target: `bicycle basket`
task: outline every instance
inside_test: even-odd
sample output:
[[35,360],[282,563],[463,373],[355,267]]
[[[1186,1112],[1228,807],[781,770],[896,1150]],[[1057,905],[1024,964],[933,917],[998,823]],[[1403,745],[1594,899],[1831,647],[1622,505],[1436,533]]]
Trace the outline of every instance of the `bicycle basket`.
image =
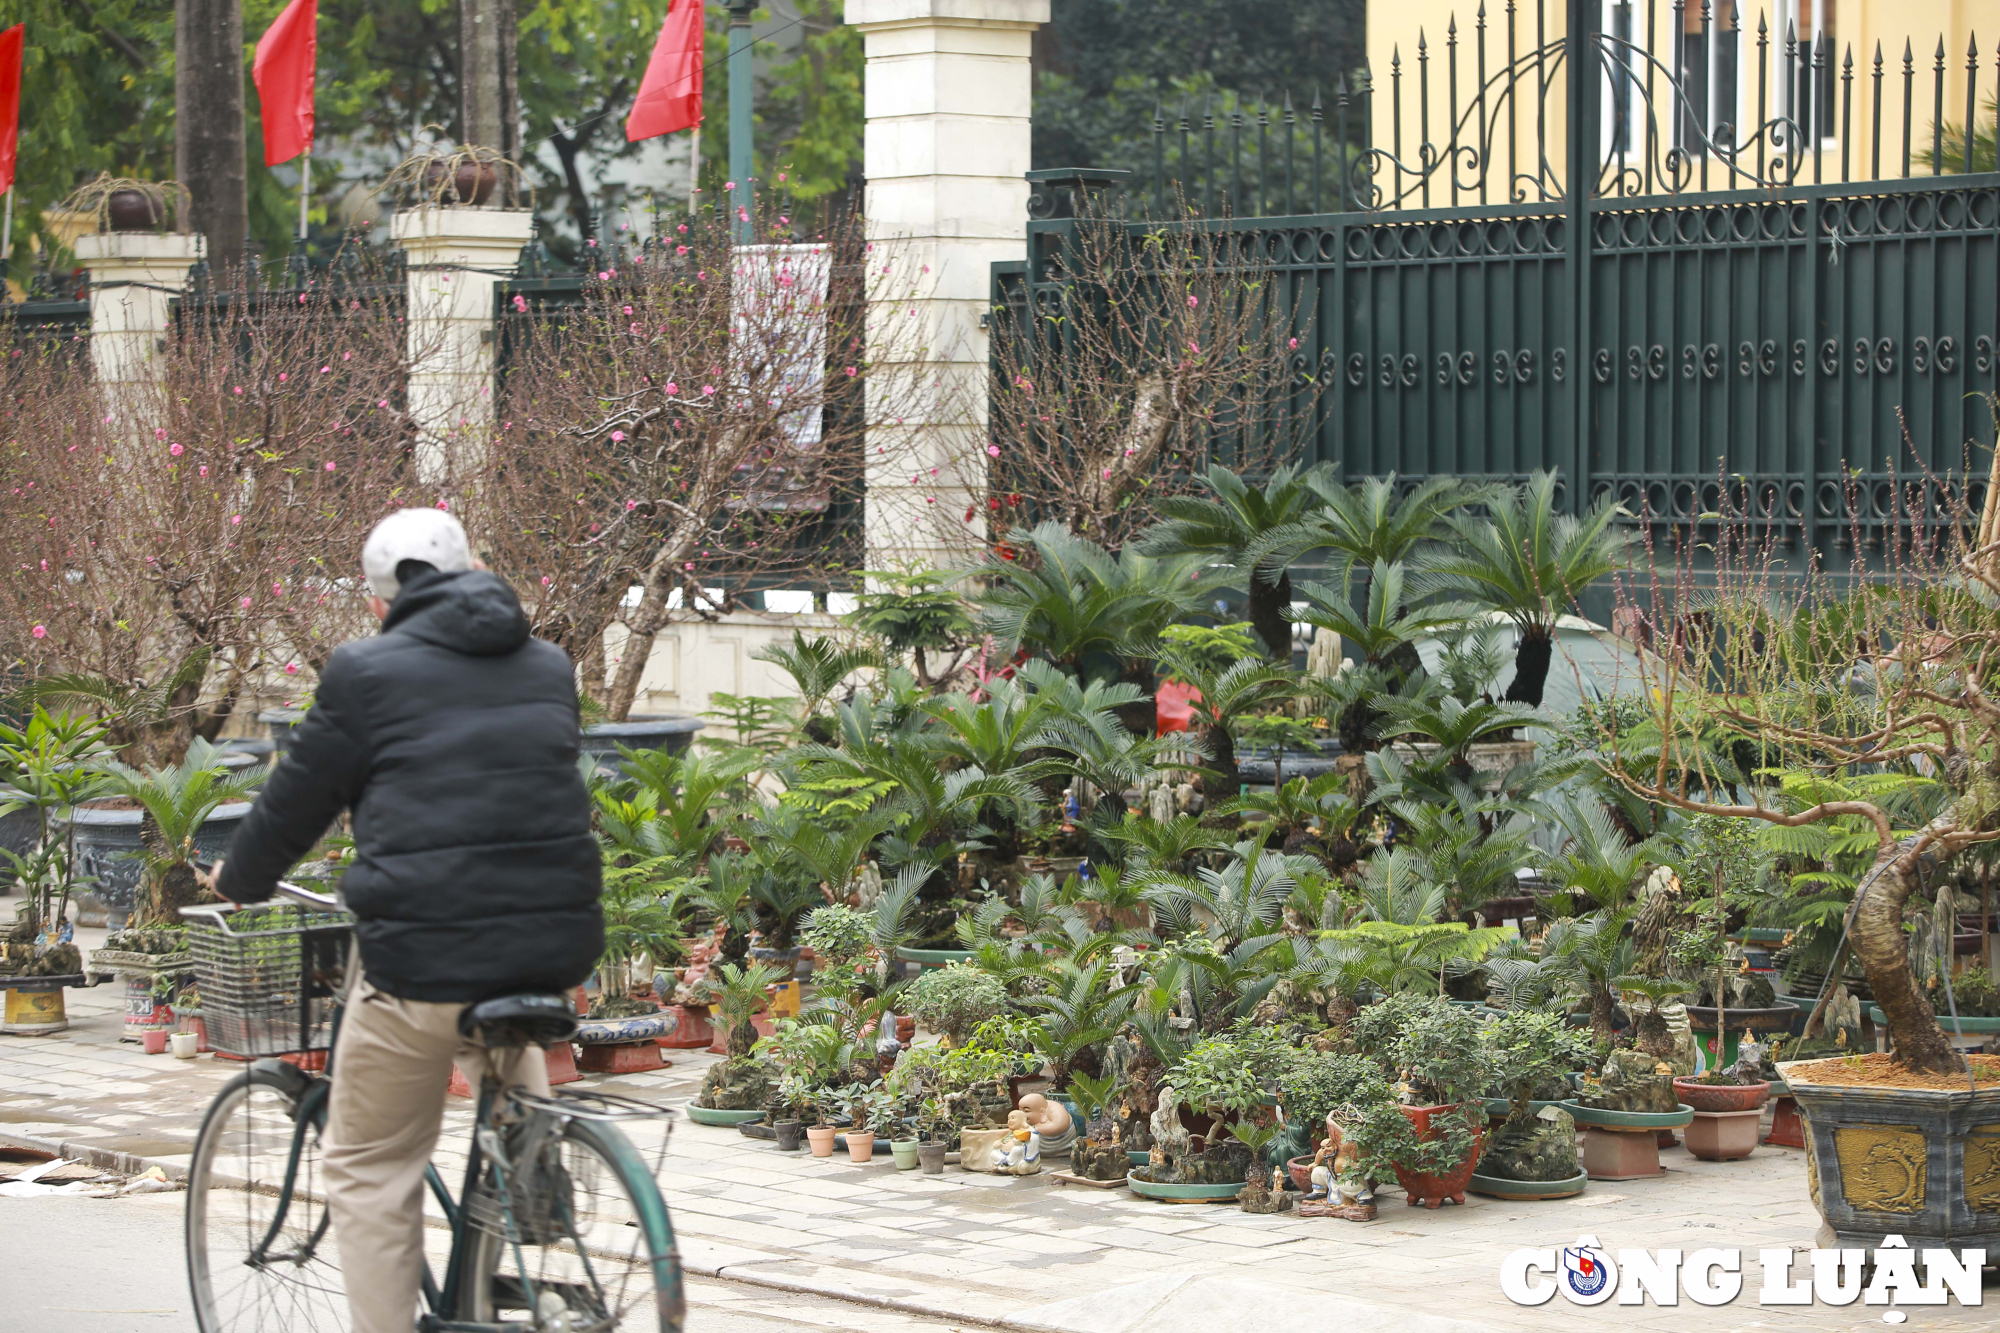
[[328,1049],[335,1001],[345,988],[352,916],[348,913],[308,911],[288,903],[247,908],[218,918],[190,918],[188,929],[210,1047],[228,1055],[255,1057]]

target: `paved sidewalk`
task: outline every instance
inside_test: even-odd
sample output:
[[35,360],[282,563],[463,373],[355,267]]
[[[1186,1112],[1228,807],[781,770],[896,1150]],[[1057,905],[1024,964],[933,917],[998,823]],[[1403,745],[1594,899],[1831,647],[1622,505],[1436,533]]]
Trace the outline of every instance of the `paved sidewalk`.
[[[1167,1206],[1117,1191],[1058,1188],[1047,1178],[898,1172],[885,1154],[867,1165],[779,1152],[771,1142],[677,1121],[660,1172],[685,1260],[692,1272],[922,1314],[1050,1333],[1174,1333],[1355,1321],[1410,1333],[1592,1326],[1653,1330],[1838,1330],[1882,1327],[1881,1307],[1757,1307],[1752,1289],[1727,1308],[1575,1307],[1559,1298],[1533,1310],[1513,1306],[1499,1293],[1499,1263],[1515,1247],[1565,1245],[1587,1231],[1607,1247],[1742,1248],[1753,1289],[1757,1248],[1811,1248],[1818,1220],[1807,1196],[1802,1153],[1765,1147],[1743,1163],[1703,1164],[1676,1148],[1662,1153],[1669,1175],[1659,1180],[1595,1185],[1576,1199],[1537,1204],[1469,1198],[1464,1208],[1410,1209],[1391,1192],[1374,1223],[1246,1215],[1232,1206]],[[118,1041],[121,997],[109,986],[69,994],[70,1031],[51,1038],[0,1037],[0,1141],[183,1168],[207,1100],[240,1065],[208,1057],[179,1062]],[[580,1083],[670,1106],[684,1103],[715,1056],[674,1051],[670,1070]],[[1905,1329],[1990,1326],[1987,1310],[1912,1308]],[[470,1105],[453,1098],[445,1142],[462,1143]]]

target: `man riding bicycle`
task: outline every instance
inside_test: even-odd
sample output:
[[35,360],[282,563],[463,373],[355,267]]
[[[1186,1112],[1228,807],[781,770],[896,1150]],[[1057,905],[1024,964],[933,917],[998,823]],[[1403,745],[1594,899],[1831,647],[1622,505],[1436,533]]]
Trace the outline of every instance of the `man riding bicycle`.
[[343,811],[351,809],[355,856],[341,886],[356,922],[360,967],[347,998],[333,1061],[336,1069],[325,1143],[326,1192],[356,1333],[411,1333],[422,1286],[422,1175],[437,1139],[453,1060],[476,1086],[487,1072],[536,1094],[549,1091],[541,1052],[531,1047],[488,1058],[460,1035],[459,1018],[469,1005],[501,994],[566,991],[585,980],[602,952],[601,860],[580,771],[580,721],[573,663],[562,649],[532,637],[520,602],[505,582],[473,561],[462,525],[440,509],[404,509],[378,522],[362,549],[362,564],[382,633],[335,649],[324,668],[312,706],[212,880],[217,893],[238,903],[262,902]]

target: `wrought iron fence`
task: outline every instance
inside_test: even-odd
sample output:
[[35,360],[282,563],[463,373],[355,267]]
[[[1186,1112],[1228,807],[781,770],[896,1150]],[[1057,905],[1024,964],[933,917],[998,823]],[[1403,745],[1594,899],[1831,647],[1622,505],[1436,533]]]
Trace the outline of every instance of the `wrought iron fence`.
[[[1467,35],[1452,15],[1440,44],[1419,29],[1408,61],[1394,45],[1385,79],[1367,66],[1324,89],[1248,99],[1226,93],[1155,108],[1151,155],[1124,189],[1126,209],[1155,216],[1241,217],[1559,201],[1568,194],[1565,123],[1569,38],[1547,36],[1565,6],[1507,0],[1496,22],[1481,2]],[[1614,0],[1612,30],[1586,30],[1596,74],[1600,140],[1590,194],[1600,198],[1880,180],[1996,169],[1977,132],[1982,77],[1991,108],[2000,97],[2000,49],[1983,65],[1975,36],[1965,52],[1963,105],[1947,105],[1947,84],[1956,71],[1941,34],[1927,62],[1906,39],[1899,62],[1878,43],[1858,60],[1851,41],[1836,54],[1831,32],[1774,32],[1764,11],[1746,36],[1737,0],[1643,0]]]
[[[1493,61],[1483,12],[1468,43],[1447,28],[1443,87],[1432,85],[1432,49],[1420,40],[1414,72],[1395,65],[1386,92],[1365,82],[1334,102],[1330,134],[1323,100],[1300,115],[1230,112],[1230,121],[1162,121],[1153,177],[1109,200],[1116,172],[1037,172],[1026,263],[994,266],[995,336],[1006,336],[1033,312],[1074,310],[1065,259],[1079,227],[1194,228],[1254,249],[1271,278],[1272,310],[1291,312],[1294,382],[1316,418],[1305,456],[1359,475],[1518,477],[1539,466],[1561,471],[1572,506],[1613,495],[1635,515],[1698,525],[1727,510],[1756,515],[1783,536],[1821,549],[1874,540],[1909,509],[1940,517],[1934,477],[1964,476],[1969,450],[1991,447],[2000,374],[2000,177],[1979,112],[2000,97],[2000,62],[1965,56],[1962,125],[1945,121],[1945,58],[1919,72],[1906,45],[1902,71],[1859,72],[1824,39],[1742,32],[1731,8],[1647,3],[1645,31],[1598,33],[1599,0],[1571,3],[1582,21],[1557,44],[1542,40],[1545,6],[1507,8]],[[1663,55],[1641,40],[1664,14],[1684,40]],[[1746,55],[1739,66],[1719,62],[1730,41]],[[1716,112],[1741,106],[1742,131]]]

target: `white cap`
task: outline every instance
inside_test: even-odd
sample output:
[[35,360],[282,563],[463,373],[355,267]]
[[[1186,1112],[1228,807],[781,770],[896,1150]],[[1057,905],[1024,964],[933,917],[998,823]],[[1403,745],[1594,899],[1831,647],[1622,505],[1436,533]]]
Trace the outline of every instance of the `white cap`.
[[361,555],[363,571],[372,592],[385,600],[394,600],[401,588],[395,572],[401,560],[419,560],[445,573],[466,572],[473,567],[467,536],[460,522],[448,512],[435,508],[404,508],[379,521],[365,541]]

